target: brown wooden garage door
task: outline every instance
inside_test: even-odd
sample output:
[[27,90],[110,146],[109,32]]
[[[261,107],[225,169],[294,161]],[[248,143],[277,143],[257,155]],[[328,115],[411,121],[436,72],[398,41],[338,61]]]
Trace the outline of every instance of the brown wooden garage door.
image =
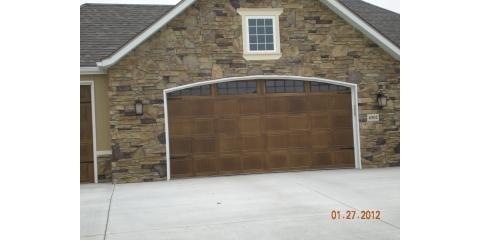
[[172,178],[212,175],[221,175],[326,168],[353,168],[354,164],[351,97],[349,88],[335,85],[314,82],[285,80],[256,80],[222,83],[192,88],[170,93],[168,99],[170,138],[171,172]]

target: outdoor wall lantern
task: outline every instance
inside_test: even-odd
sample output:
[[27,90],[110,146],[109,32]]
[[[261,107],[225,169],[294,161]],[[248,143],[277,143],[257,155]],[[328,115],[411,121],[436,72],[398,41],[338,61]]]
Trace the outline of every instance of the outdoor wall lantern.
[[143,104],[141,100],[137,100],[135,103],[135,111],[136,115],[143,115]]
[[377,103],[379,108],[382,109],[387,105],[388,98],[384,93],[379,91],[377,94]]

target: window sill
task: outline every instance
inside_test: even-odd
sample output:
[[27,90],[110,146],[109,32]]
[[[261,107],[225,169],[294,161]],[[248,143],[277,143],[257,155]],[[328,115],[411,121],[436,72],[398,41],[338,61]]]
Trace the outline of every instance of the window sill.
[[258,60],[277,60],[281,58],[282,56],[282,54],[280,53],[273,53],[271,54],[243,54],[244,59],[249,60],[257,61]]

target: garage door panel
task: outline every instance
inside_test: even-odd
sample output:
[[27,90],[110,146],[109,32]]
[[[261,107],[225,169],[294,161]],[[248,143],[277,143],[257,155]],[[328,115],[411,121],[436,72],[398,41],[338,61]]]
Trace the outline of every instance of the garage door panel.
[[263,98],[258,97],[255,97],[251,98],[243,98],[238,102],[240,107],[240,114],[244,115],[248,115],[263,114],[265,111],[265,99]]
[[264,151],[265,147],[265,137],[262,135],[251,135],[249,136],[243,136],[240,138],[241,144],[241,150],[245,152],[254,151]]
[[336,146],[353,146],[353,131],[350,129],[337,129],[333,131],[333,144]]
[[280,114],[279,115],[275,115],[265,116],[265,130],[268,132],[283,131],[288,129],[288,124],[286,115]]
[[198,135],[212,135],[212,137],[215,133],[214,123],[214,119],[212,118],[202,118],[200,119],[198,118],[193,120],[193,134]]
[[210,99],[206,100],[198,99],[199,100],[191,101],[190,100],[191,115],[196,116],[200,116],[213,115],[214,113],[214,101]]
[[238,113],[238,100],[236,99],[223,99],[215,101],[214,106],[215,104],[215,112],[217,116],[221,116],[226,117],[224,116],[234,115]]
[[311,152],[309,151],[292,151],[291,153],[290,151],[289,161],[290,167],[295,168],[309,168],[311,165]]
[[288,134],[267,134],[267,148],[271,150],[280,149],[287,149],[289,145],[289,143],[288,138],[289,140]]
[[288,97],[280,97],[276,96],[278,97],[267,97],[266,100],[266,110],[265,108],[266,113],[287,113],[289,110],[289,104]]
[[194,169],[195,175],[199,176],[210,175],[215,175],[218,173],[217,168],[217,163],[216,159],[217,159],[216,155],[211,154],[213,155],[195,155],[193,159],[194,165]]
[[176,138],[171,138],[170,143],[170,148],[172,153],[179,154],[184,154],[182,155],[191,154],[192,152],[192,138],[190,137],[174,137]]
[[291,96],[293,97],[288,97],[286,101],[287,101],[288,107],[289,107],[288,112],[293,113],[301,113],[309,111],[308,100],[305,96]]
[[311,114],[311,125],[312,129],[330,129],[332,126],[330,118],[330,114],[328,112],[326,113]]
[[331,131],[327,130],[316,130],[318,131],[313,131],[311,134],[311,139],[312,147],[315,148],[329,148],[331,144],[332,140]]
[[253,153],[255,152],[248,152],[250,153],[245,153],[240,156],[242,156],[243,170],[247,172],[255,172],[264,171],[265,153],[263,152]]
[[171,119],[169,122],[170,134],[172,137],[179,136],[188,136],[192,134],[193,130],[193,121],[192,121],[188,119]]
[[219,169],[220,173],[241,173],[242,171],[242,162],[240,156],[240,154],[222,154],[218,156]]
[[219,150],[220,153],[231,152],[235,152],[240,150],[240,143],[239,139],[234,136],[232,137],[223,136],[219,136],[218,138]]
[[323,111],[332,109],[332,106],[334,101],[331,96],[330,94],[325,94],[321,95],[312,95],[308,96],[310,105],[310,109],[313,111]]
[[194,154],[205,153],[212,153],[216,152],[216,138],[210,137],[194,137],[192,143],[192,151]]
[[298,115],[289,115],[287,116],[288,122],[288,126],[289,130],[309,130],[310,126],[309,122],[309,118],[308,114],[300,114]]
[[312,163],[312,167],[314,168],[329,167],[333,165],[333,160],[331,152],[319,152],[316,151],[312,152],[312,160],[311,158]]
[[346,113],[347,112],[337,112],[332,114],[332,124],[333,128],[346,128],[351,129],[352,127],[352,117],[350,112]]
[[191,113],[192,108],[191,101],[187,100],[173,99],[168,101],[168,105],[169,105],[168,109],[169,113],[172,117],[173,118],[178,116],[179,117],[183,117],[192,115],[192,111]]
[[290,148],[309,148],[311,144],[310,133],[307,131],[302,131],[296,130],[298,131],[291,131],[288,137],[289,145]]
[[347,109],[351,108],[351,95],[349,94],[335,94],[333,97],[334,100],[333,109]]
[[261,133],[262,129],[263,129],[262,118],[257,116],[249,116],[247,117],[239,117],[239,131],[241,135],[248,134],[257,134]]
[[238,128],[237,118],[220,118],[215,122],[217,122],[216,131],[217,129],[217,134],[222,135],[230,135],[230,136],[235,134]]
[[267,155],[266,164],[266,168],[272,170],[278,170],[287,169],[289,166],[289,156],[288,151],[279,151],[277,152],[269,152]]
[[347,150],[342,150],[333,152],[334,160],[334,164],[338,166],[345,167],[353,167],[355,166],[355,162],[354,153],[353,149],[345,149]]
[[192,157],[179,157],[171,156],[171,172],[172,176],[176,177],[189,176],[193,171],[193,162],[191,158]]

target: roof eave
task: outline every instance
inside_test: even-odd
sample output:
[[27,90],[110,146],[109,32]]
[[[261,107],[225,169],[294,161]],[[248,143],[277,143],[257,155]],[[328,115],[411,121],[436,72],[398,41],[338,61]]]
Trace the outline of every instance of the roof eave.
[[362,19],[342,4],[336,0],[319,0],[323,3],[355,28],[364,34],[370,39],[377,44],[394,58],[397,60],[400,60],[400,48],[379,32],[369,24]]
[[172,9],[163,17],[153,24],[146,29],[136,37],[122,47],[109,57],[99,62],[97,62],[97,66],[102,69],[108,68],[116,63],[127,54],[138,46],[155,33],[187,8],[197,0],[184,0],[179,3]]
[[102,69],[98,67],[80,67],[80,75],[92,75],[105,74],[106,72]]

